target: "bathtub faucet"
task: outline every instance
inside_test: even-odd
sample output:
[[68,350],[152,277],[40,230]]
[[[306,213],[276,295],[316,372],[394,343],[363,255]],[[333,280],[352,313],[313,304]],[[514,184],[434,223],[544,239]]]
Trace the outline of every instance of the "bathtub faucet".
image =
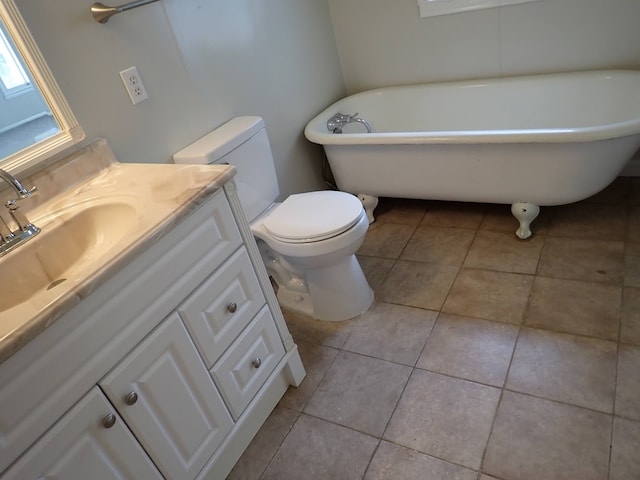
[[367,133],[371,133],[372,131],[370,124],[365,120],[356,116],[359,114],[357,112],[351,115],[347,114],[337,113],[330,118],[327,122],[327,127],[332,133],[337,134],[343,134],[342,130],[345,125],[356,122],[361,124],[365,126]]

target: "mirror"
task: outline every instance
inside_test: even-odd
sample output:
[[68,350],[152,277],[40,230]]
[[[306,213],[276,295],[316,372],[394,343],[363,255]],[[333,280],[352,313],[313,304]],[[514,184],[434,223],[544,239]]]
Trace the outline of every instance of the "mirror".
[[0,0],[0,167],[15,175],[37,165],[54,154],[82,140],[84,135],[63,96],[24,22],[13,0]]
[[0,23],[0,158],[5,158],[59,132],[60,128],[55,119],[49,107],[29,73],[17,49],[6,32],[4,27]]

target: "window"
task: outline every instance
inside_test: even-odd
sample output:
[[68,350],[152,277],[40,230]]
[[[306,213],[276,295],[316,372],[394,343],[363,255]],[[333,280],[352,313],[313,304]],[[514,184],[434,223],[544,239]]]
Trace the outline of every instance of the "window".
[[6,98],[26,90],[32,89],[31,83],[13,48],[5,35],[4,31],[0,28],[0,77],[2,90]]
[[540,0],[418,0],[418,4],[421,17],[427,17],[450,14],[482,9],[539,1]]
[[0,0],[0,168],[6,169],[15,175],[36,166],[52,156],[79,142],[84,138],[84,134],[56,82],[18,10],[15,0]]

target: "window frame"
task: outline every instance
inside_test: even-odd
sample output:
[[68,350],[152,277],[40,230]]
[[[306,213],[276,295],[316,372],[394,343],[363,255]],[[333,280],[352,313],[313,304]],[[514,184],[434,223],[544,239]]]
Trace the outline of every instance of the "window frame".
[[0,21],[3,25],[5,33],[10,37],[9,42],[13,42],[16,52],[22,61],[28,77],[33,81],[32,88],[38,88],[60,128],[59,132],[37,143],[6,157],[0,159],[0,168],[10,171],[14,175],[33,170],[56,154],[83,140],[85,135],[69,106],[45,61],[37,45],[13,0],[0,0]]

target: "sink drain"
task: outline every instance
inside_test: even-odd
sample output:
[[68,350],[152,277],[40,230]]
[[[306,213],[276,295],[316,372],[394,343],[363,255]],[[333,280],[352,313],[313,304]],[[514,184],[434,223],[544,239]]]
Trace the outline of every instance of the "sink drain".
[[64,278],[61,278],[63,279],[59,279],[51,283],[47,288],[47,290],[49,290],[66,281],[68,279]]

